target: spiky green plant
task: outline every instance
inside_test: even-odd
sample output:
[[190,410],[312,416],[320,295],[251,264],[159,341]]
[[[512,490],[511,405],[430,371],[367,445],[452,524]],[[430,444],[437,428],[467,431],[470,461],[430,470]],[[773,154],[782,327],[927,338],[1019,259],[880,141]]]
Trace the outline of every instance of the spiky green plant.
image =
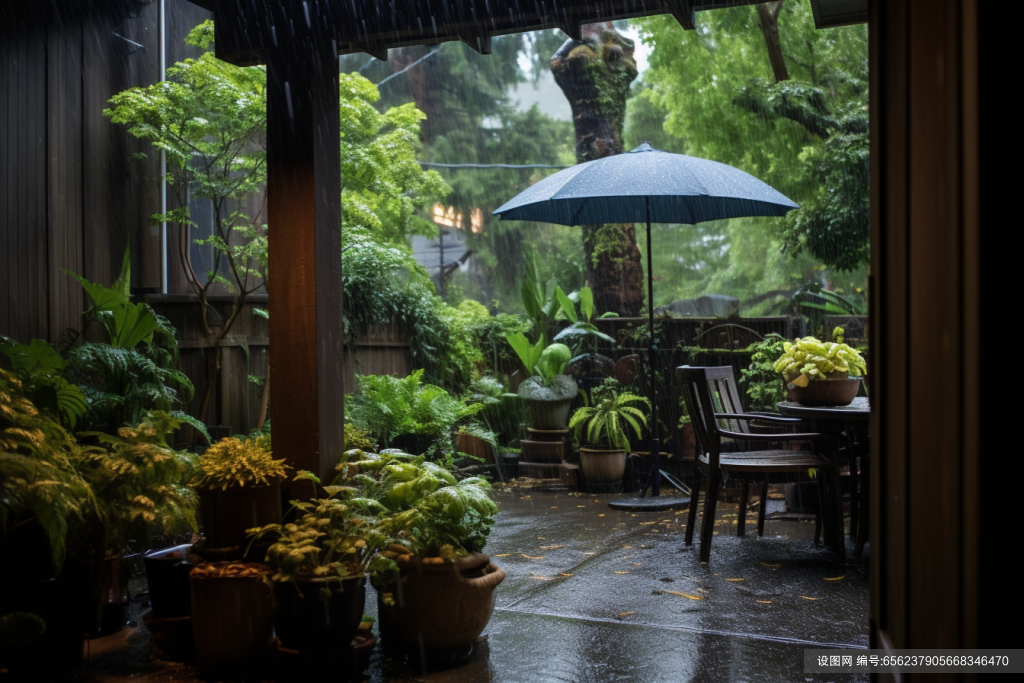
[[586,405],[576,410],[568,425],[578,439],[587,444],[596,446],[605,445],[628,451],[630,447],[627,428],[632,428],[638,439],[642,437],[642,429],[647,423],[646,414],[636,405],[645,405],[650,410],[650,400],[632,393],[608,390],[594,406]]

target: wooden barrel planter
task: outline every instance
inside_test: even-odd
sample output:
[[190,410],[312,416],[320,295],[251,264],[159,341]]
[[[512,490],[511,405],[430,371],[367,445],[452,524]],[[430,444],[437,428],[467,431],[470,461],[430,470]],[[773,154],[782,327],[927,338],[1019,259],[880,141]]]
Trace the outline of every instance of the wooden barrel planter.
[[273,629],[273,592],[265,579],[270,570],[264,564],[220,562],[201,565],[192,570],[190,577],[195,651],[201,671],[205,674],[253,674],[264,668]]

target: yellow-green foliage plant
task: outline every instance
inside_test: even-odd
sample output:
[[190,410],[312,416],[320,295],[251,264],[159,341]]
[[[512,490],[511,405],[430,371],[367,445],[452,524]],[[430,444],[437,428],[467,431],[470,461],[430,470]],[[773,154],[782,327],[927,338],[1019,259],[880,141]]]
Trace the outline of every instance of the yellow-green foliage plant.
[[221,440],[207,449],[200,457],[197,474],[192,483],[194,488],[209,490],[219,489],[224,490],[234,487],[257,487],[270,485],[274,479],[284,479],[288,467],[283,459],[275,461],[263,438],[246,438],[230,437]]
[[[296,519],[293,523],[272,524],[247,530],[252,541],[269,539],[273,541],[268,549],[265,560],[274,571],[271,580],[283,583],[294,583],[298,580],[320,579],[321,583],[317,597],[324,602],[329,601],[334,590],[341,590],[341,580],[362,575],[377,548],[383,541],[383,535],[370,533],[374,520],[364,512],[365,505],[352,499],[358,490],[349,486],[328,485],[321,488],[328,494],[323,498],[290,501]],[[300,471],[294,481],[310,481],[319,486],[320,479],[308,471]]]
[[784,344],[784,353],[774,364],[775,371],[781,374],[786,381],[801,386],[806,386],[809,380],[822,380],[846,377],[850,375],[859,376],[866,374],[866,363],[857,351],[843,342],[844,329],[837,327],[833,332],[834,342],[823,342],[813,337],[805,337],[792,343],[788,342]]
[[33,403],[25,397],[23,383],[13,374],[0,368],[0,525],[4,539],[11,540],[16,529],[26,530],[36,521],[48,540],[54,569],[59,571],[68,550],[69,530],[80,530],[85,520],[96,516],[96,500],[89,484],[74,465],[81,455],[81,449],[71,435],[53,418],[40,413]]
[[195,456],[186,451],[177,451],[168,445],[168,439],[184,422],[162,411],[150,411],[139,424],[120,428],[117,436],[94,432],[83,432],[79,436],[96,438],[101,446],[84,447],[77,467],[89,483],[97,499],[107,553],[117,555],[125,550],[130,539],[147,540],[154,531],[169,537],[189,530],[196,531],[196,496],[187,483],[193,472]]

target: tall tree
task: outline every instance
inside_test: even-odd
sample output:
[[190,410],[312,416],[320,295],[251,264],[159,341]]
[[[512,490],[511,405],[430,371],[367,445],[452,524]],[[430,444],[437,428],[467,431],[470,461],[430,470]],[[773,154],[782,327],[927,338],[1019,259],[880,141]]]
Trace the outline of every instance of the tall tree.
[[[570,39],[561,46],[551,59],[550,66],[555,79],[569,101],[573,112],[576,160],[580,163],[623,153],[623,128],[630,85],[638,76],[633,42],[620,34],[610,22],[585,25],[580,41]],[[582,231],[586,264],[586,278],[593,291],[598,310],[613,311],[625,316],[639,316],[643,301],[643,274],[634,224],[585,225]]]

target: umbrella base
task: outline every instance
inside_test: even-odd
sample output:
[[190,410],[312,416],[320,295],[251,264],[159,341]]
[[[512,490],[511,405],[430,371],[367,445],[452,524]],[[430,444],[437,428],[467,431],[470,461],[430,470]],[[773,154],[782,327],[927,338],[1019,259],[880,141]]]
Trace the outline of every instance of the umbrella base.
[[649,496],[647,497],[640,497],[622,498],[609,502],[609,507],[616,510],[639,512],[654,512],[687,508],[690,503],[690,498],[683,498],[664,496]]

